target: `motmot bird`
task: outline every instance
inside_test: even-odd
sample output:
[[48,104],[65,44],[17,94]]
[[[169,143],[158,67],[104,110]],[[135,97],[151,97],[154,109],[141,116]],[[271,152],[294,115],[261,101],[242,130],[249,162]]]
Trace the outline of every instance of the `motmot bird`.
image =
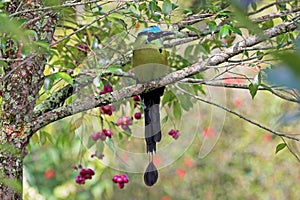
[[[136,40],[133,46],[134,50],[133,51],[132,65],[134,69],[135,74],[139,83],[145,83],[152,80],[158,79],[162,77],[168,73],[168,68],[167,53],[163,46],[163,42],[162,38],[169,35],[173,34],[173,32],[166,31],[162,31],[158,26],[151,26],[144,29],[138,33]],[[145,133],[146,147],[147,153],[152,154],[156,152],[156,143],[160,141],[162,137],[160,121],[160,114],[159,109],[160,99],[164,92],[164,86],[153,90],[142,93],[141,96],[144,102]],[[151,159],[144,175],[144,181],[146,185],[151,186],[155,184],[158,178],[158,174],[157,170]]]

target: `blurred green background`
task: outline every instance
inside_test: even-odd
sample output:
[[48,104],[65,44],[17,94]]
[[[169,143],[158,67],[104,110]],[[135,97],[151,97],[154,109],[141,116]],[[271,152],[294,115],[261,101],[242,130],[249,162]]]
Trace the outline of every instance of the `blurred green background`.
[[[72,132],[68,132],[70,124],[66,119],[47,127],[52,130],[52,136],[48,138],[31,140],[29,153],[25,159],[25,182],[24,189],[27,199],[117,199],[159,199],[163,200],[176,199],[297,199],[299,194],[300,172],[299,163],[286,148],[275,155],[275,148],[282,141],[268,133],[234,116],[227,114],[220,138],[210,153],[202,159],[198,158],[199,151],[204,138],[214,137],[214,124],[219,122],[211,121],[205,117],[206,112],[200,113],[205,125],[197,129],[193,129],[196,120],[190,119],[197,114],[192,111],[189,118],[184,118],[185,123],[189,124],[191,129],[180,130],[182,134],[177,141],[184,139],[183,134],[195,134],[192,144],[188,147],[187,151],[170,165],[159,170],[159,182],[150,189],[143,184],[142,173],[127,173],[131,181],[121,190],[111,181],[112,175],[124,173],[103,165],[96,159],[90,157],[90,153],[86,151],[80,154],[82,149],[80,137],[76,136]],[[295,109],[295,106],[276,98],[268,93],[260,92],[254,101],[252,100],[248,91],[232,90],[227,90],[227,105],[234,110],[261,123],[282,131],[293,132],[299,132],[299,125],[295,123],[284,127],[275,127],[282,113]],[[92,167],[97,173],[92,180],[87,180],[85,185],[77,185],[74,180],[78,172],[72,169],[72,164],[79,164],[81,155],[83,167]],[[172,141],[165,131],[162,139]],[[137,143],[128,142],[129,148],[135,148]],[[161,162],[159,157],[155,157],[155,163]],[[144,143],[142,139],[138,144],[143,147]],[[200,106],[207,107],[207,105],[201,103]],[[91,133],[87,133],[86,137],[90,137]],[[185,149],[178,149],[179,152]],[[119,160],[114,158],[115,162]]]

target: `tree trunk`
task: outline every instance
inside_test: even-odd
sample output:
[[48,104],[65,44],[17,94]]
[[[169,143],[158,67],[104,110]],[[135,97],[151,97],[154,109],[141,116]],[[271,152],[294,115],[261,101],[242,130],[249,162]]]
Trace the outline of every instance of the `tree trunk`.
[[[23,161],[22,153],[26,147],[32,134],[31,129],[33,128],[28,126],[28,122],[31,120],[37,95],[43,83],[44,77],[43,73],[46,61],[46,54],[40,53],[38,49],[33,49],[24,59],[21,54],[24,47],[23,41],[16,41],[10,38],[6,35],[2,35],[7,38],[6,43],[6,49],[1,51],[2,58],[7,59],[7,66],[3,68],[5,73],[1,82],[1,90],[2,102],[1,112],[0,152],[0,200],[15,200],[22,199]],[[38,35],[33,38],[28,38],[31,44],[38,40],[48,42],[52,41],[53,34],[55,29],[54,27],[56,20],[55,14],[51,11],[45,13],[33,10],[42,6],[39,0],[24,1],[18,0],[11,0],[6,6],[6,11],[10,14],[25,10],[31,10],[27,12],[21,13],[15,17],[25,19],[25,21],[21,26],[24,28],[32,30]]]
[[18,148],[11,147],[2,145],[1,147],[0,158],[0,169],[1,173],[0,178],[1,179],[0,184],[0,199],[3,200],[17,200],[22,199],[22,179],[23,175],[22,171],[23,165],[23,160],[21,152]]

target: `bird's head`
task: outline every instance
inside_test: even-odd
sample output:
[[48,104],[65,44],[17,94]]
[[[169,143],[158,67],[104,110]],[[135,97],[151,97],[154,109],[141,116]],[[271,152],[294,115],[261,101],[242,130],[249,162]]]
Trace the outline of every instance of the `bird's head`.
[[144,29],[138,33],[136,41],[136,45],[138,45],[138,48],[142,48],[146,46],[152,46],[152,48],[159,47],[157,46],[161,47],[163,46],[163,42],[162,38],[166,36],[168,36],[174,34],[173,32],[169,31],[163,31],[157,26],[151,26]]

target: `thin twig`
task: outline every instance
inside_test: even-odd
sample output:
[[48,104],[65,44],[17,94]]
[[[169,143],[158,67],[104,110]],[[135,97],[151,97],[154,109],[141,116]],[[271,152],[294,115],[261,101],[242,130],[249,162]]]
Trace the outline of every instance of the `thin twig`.
[[198,100],[203,102],[214,106],[226,111],[227,112],[239,117],[240,118],[260,128],[270,132],[271,133],[278,136],[287,138],[300,142],[300,138],[293,137],[293,136],[281,133],[277,131],[271,129],[261,124],[249,119],[242,115],[228,108],[218,104],[214,102],[213,102],[203,99],[200,97],[190,93],[179,87],[175,85],[175,87],[181,91],[182,92]]
[[[236,89],[244,89],[249,90],[249,86],[244,84],[234,84],[222,83],[210,81],[200,80],[202,79],[194,80],[190,78],[187,80],[185,79],[180,82],[187,83],[187,82],[191,83],[196,84],[196,83],[210,86],[218,87],[222,87]],[[267,88],[259,86],[258,90],[267,91],[268,91],[277,96],[288,101],[300,104],[300,100],[298,99],[289,97],[271,88]],[[239,79],[241,79],[240,77]]]
[[287,3],[291,1],[292,0],[279,0],[275,2],[267,5],[255,11],[248,13],[249,16],[252,15],[256,14],[265,10],[266,9],[267,9],[275,5],[277,5],[283,3]]
[[39,8],[23,10],[18,12],[16,12],[10,15],[10,17],[11,17],[25,13],[32,12],[40,11],[51,10],[59,8],[63,8],[76,6],[81,5],[89,4],[99,2],[102,0],[90,0],[92,1],[82,2],[69,3],[61,5],[50,6]]
[[98,17],[89,23],[81,27],[75,31],[67,35],[62,38],[51,44],[49,45],[52,46],[53,46],[59,43],[75,34],[83,30],[100,20],[108,16],[113,13],[118,11],[124,8],[127,5],[123,5],[119,7],[112,10],[111,10],[104,15],[102,15]]
[[289,146],[283,137],[281,137],[282,141],[283,141],[290,152],[291,154],[292,152],[292,155],[296,158],[298,162],[300,162],[300,158],[298,156]]

